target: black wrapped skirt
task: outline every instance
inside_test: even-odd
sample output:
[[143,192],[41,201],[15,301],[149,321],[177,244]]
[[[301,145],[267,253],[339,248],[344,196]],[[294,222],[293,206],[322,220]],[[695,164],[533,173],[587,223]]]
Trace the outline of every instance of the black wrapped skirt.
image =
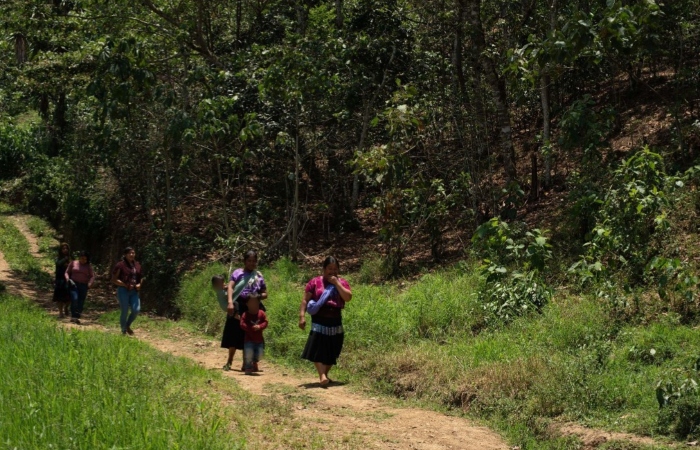
[[221,343],[221,348],[235,348],[241,350],[243,350],[245,333],[240,326],[240,320],[231,316],[227,316],[223,332]]
[[71,301],[69,286],[65,279],[61,278],[55,280],[55,285],[53,295],[53,302],[60,302],[67,303]]
[[331,319],[325,318],[313,318],[311,326],[311,330],[301,357],[312,362],[328,365],[336,365],[339,356],[342,350],[344,339],[344,331],[342,327],[342,318],[336,318]]

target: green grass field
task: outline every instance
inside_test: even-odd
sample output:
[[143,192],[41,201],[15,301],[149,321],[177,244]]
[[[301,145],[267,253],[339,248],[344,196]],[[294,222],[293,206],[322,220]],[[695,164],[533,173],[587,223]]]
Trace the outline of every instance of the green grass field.
[[20,299],[2,295],[0,301],[0,363],[4,374],[0,383],[0,440],[5,448],[70,448],[81,449],[142,448],[146,449],[197,448],[223,449],[240,448],[245,444],[237,417],[241,417],[242,411],[225,410],[217,397],[204,399],[200,392],[214,375],[185,360],[160,353],[137,341],[113,334],[85,331],[70,331],[60,328],[44,312]]

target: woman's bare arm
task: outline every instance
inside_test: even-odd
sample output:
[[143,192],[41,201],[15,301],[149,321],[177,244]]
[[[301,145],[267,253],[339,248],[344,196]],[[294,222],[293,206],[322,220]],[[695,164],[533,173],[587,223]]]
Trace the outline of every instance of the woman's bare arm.
[[305,317],[307,309],[307,304],[308,302],[311,298],[311,293],[307,292],[305,292],[300,306],[300,310],[299,327],[303,330],[305,329],[306,323],[306,319]]

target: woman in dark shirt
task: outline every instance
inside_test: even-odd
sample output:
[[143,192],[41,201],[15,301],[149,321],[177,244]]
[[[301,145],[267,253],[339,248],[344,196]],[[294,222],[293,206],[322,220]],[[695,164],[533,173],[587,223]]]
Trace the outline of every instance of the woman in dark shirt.
[[331,286],[334,288],[321,308],[312,317],[312,326],[302,357],[314,363],[318,373],[320,384],[326,387],[330,382],[328,374],[341,352],[344,339],[344,334],[342,324],[342,309],[352,298],[350,287],[346,280],[338,277],[339,267],[338,261],[333,257],[327,257],[323,264],[323,275],[312,279],[306,287],[300,310],[299,326],[303,331],[306,326],[306,320],[307,304],[311,301],[318,301]]
[[[139,293],[143,279],[140,265],[135,259],[135,250],[131,247],[127,247],[124,251],[122,260],[117,263],[112,271],[112,283],[117,286],[117,297],[121,308],[120,322],[122,334],[126,334],[133,335],[134,333],[130,326],[133,323],[140,311],[140,300]],[[130,308],[131,314],[128,313]]]

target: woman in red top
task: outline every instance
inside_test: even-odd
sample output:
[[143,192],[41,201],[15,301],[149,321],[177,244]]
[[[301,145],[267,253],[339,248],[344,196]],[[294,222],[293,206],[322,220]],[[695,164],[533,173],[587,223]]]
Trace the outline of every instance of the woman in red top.
[[85,251],[81,251],[79,255],[79,259],[70,263],[66,269],[65,274],[65,280],[70,286],[71,303],[70,307],[71,313],[71,322],[79,324],[88,292],[95,280],[95,274],[90,263],[90,257],[89,253]]
[[334,289],[319,311],[312,315],[312,325],[302,357],[314,363],[318,373],[320,384],[326,387],[330,382],[328,374],[333,365],[337,364],[337,359],[341,352],[344,339],[341,310],[353,298],[348,281],[338,277],[339,263],[334,257],[330,256],[323,261],[323,275],[312,279],[306,286],[304,297],[301,303],[299,326],[303,331],[306,326],[307,303],[312,300],[318,301],[327,289],[332,286]]
[[[122,260],[117,263],[112,271],[112,283],[117,286],[117,297],[121,308],[120,322],[122,334],[126,334],[133,335],[134,333],[130,326],[136,318],[140,311],[140,300],[139,293],[143,279],[140,265],[135,259],[135,250],[131,247],[127,247],[124,251]],[[129,315],[129,309],[132,311]]]

